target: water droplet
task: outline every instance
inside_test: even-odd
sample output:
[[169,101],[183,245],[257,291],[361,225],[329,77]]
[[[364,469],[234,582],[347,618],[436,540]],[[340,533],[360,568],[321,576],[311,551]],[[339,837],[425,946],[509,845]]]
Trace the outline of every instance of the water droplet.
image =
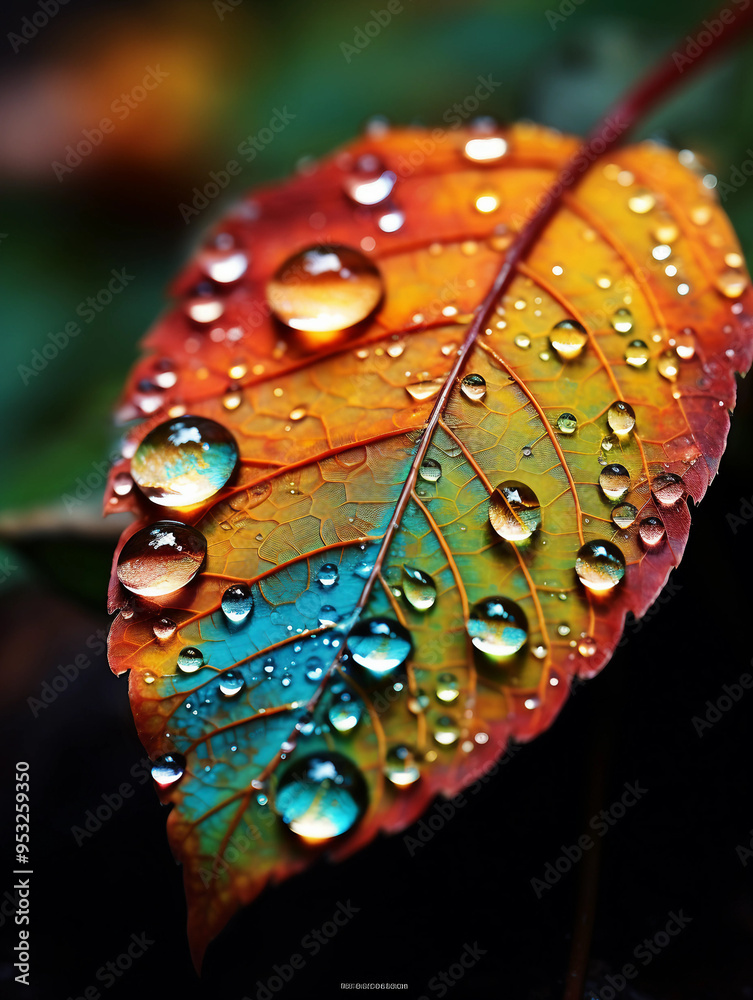
[[467,624],[467,630],[473,644],[477,648],[493,657],[498,658],[509,656],[517,652],[524,644],[528,637],[528,626],[526,617],[522,609],[514,602],[504,597],[494,596],[485,599],[475,604],[471,611]]
[[400,788],[408,787],[416,782],[420,777],[420,771],[413,751],[405,745],[398,745],[389,750],[385,759],[384,772],[389,781],[394,785]]
[[586,543],[581,547],[577,555],[575,566],[576,573],[583,584],[590,590],[594,592],[604,592],[610,590],[618,584],[625,574],[625,562],[623,554],[618,547],[609,541],[601,540],[595,540]]
[[334,333],[348,328],[363,320],[375,309],[383,294],[383,284],[379,271],[360,251],[339,245],[321,246],[311,247],[296,254],[283,263],[267,286],[267,297],[273,312],[284,323],[293,329],[315,333]]
[[682,498],[685,492],[685,484],[681,477],[673,473],[667,472],[663,472],[654,477],[652,484],[652,492],[657,501],[666,506],[670,506]]
[[493,192],[485,192],[477,197],[474,204],[477,211],[483,214],[487,214],[495,211],[500,206],[500,200],[497,194]]
[[352,731],[360,721],[363,711],[363,705],[360,699],[345,689],[337,693],[328,711],[328,719],[333,728],[339,732],[344,733]]
[[186,313],[193,321],[202,325],[212,323],[219,319],[223,315],[224,309],[224,303],[219,299],[213,297],[197,296],[187,300],[185,304],[185,309]]
[[179,653],[177,659],[177,665],[179,670],[185,674],[192,674],[199,670],[204,664],[204,658],[202,652],[195,647],[185,647]]
[[452,703],[458,699],[460,691],[460,686],[457,677],[453,674],[448,672],[444,672],[437,677],[436,696],[439,701],[446,703]]
[[621,334],[626,334],[632,331],[634,323],[632,313],[627,308],[618,308],[613,315],[611,320],[611,324],[614,330]]
[[417,401],[422,402],[436,397],[443,387],[445,380],[440,378],[431,380],[424,380],[404,387],[411,397]]
[[644,544],[651,547],[655,546],[663,540],[665,533],[664,523],[657,517],[650,516],[643,519],[640,523],[638,531],[640,537]]
[[113,492],[118,496],[124,496],[131,492],[133,485],[133,478],[127,473],[123,472],[117,474],[113,480]]
[[454,744],[458,739],[460,735],[460,729],[455,720],[450,716],[442,716],[437,719],[435,729],[433,735],[436,742],[443,746],[448,746]]
[[222,675],[219,682],[219,690],[222,695],[227,698],[232,698],[238,695],[242,691],[245,686],[245,681],[241,675],[232,671],[229,671]]
[[655,222],[651,231],[652,236],[661,244],[670,244],[676,240],[679,235],[679,227],[670,215],[661,215]]
[[337,583],[339,576],[339,570],[336,564],[328,563],[322,565],[319,569],[317,575],[317,582],[323,587],[328,588]]
[[527,458],[532,456],[532,448],[529,446],[524,446],[522,449],[522,455]]
[[571,360],[577,357],[581,352],[588,339],[585,328],[578,321],[568,319],[557,323],[553,328],[549,336],[551,345],[562,360]]
[[629,503],[624,503],[616,506],[612,511],[612,520],[615,525],[621,529],[629,528],[634,522],[637,515],[637,508],[633,505]]
[[635,425],[635,414],[630,404],[623,401],[616,401],[609,409],[607,415],[607,422],[612,430],[619,435],[624,435],[632,431]]
[[243,398],[241,392],[236,390],[232,390],[224,394],[222,398],[222,404],[225,409],[229,411],[232,411],[236,409],[241,405]]
[[227,249],[207,248],[200,254],[200,263],[206,274],[217,283],[226,284],[237,281],[247,270],[249,261],[247,256],[244,252],[231,248]]
[[578,644],[578,652],[583,656],[587,658],[596,654],[597,646],[595,639],[589,635],[582,635]]
[[514,339],[514,344],[521,349],[526,350],[530,348],[531,344],[530,337],[526,334],[517,334]]
[[429,483],[434,483],[438,481],[442,474],[442,469],[440,463],[430,458],[424,460],[419,469],[420,478]]
[[344,178],[343,185],[345,191],[349,198],[357,204],[365,206],[375,206],[385,201],[391,194],[396,182],[396,175],[391,171],[385,170],[383,165],[374,155],[366,154],[357,161],[352,172]]
[[377,224],[382,232],[391,233],[399,231],[405,223],[405,216],[403,212],[395,208],[391,208],[378,218]]
[[489,510],[490,524],[497,534],[509,541],[519,541],[529,538],[541,524],[541,512],[539,500],[531,488],[524,484],[516,481],[507,481],[496,488],[490,497]]
[[706,225],[711,220],[712,211],[710,205],[706,204],[701,204],[692,207],[690,211],[690,218],[695,225],[702,226]]
[[403,665],[411,653],[411,638],[406,629],[394,620],[383,618],[377,618],[357,623],[351,632],[346,644],[354,661],[373,675],[379,677],[394,671]]
[[635,368],[640,368],[644,366],[649,359],[649,350],[646,344],[640,340],[634,340],[627,347],[624,356],[626,363]]
[[131,462],[131,474],[142,492],[155,504],[177,508],[187,507],[203,502],[224,487],[235,469],[238,459],[238,448],[234,438],[222,425],[203,417],[187,416],[163,422],[147,434],[138,447]]
[[652,210],[655,206],[656,202],[655,196],[651,192],[644,189],[640,189],[633,194],[628,200],[628,206],[633,213],[640,214],[645,214]]
[[172,753],[159,756],[153,762],[151,768],[151,775],[154,780],[160,787],[165,788],[180,780],[185,771],[186,763],[185,757],[178,753]]
[[671,351],[666,351],[658,358],[657,365],[657,369],[660,375],[672,382],[676,381],[679,370],[679,364],[676,355]]
[[176,623],[168,618],[164,617],[156,620],[153,624],[152,629],[155,636],[158,640],[165,641],[173,637],[177,629]]
[[402,571],[402,590],[406,600],[416,611],[425,611],[433,607],[437,595],[435,583],[431,576],[419,569],[405,565]]
[[652,248],[652,257],[659,262],[667,259],[671,256],[671,247],[666,244],[658,244]]
[[748,281],[747,277],[743,272],[732,269],[728,269],[717,277],[715,284],[717,289],[725,296],[729,298],[737,298],[741,296],[747,287]]
[[480,401],[486,396],[486,381],[480,374],[472,373],[465,376],[461,382],[461,389],[464,395],[471,401]]
[[305,675],[307,679],[312,682],[317,683],[323,678],[325,671],[320,661],[316,657],[312,657],[305,663]]
[[245,621],[253,609],[254,603],[253,595],[250,587],[244,584],[233,585],[226,589],[222,596],[221,605],[223,613],[230,622],[237,624]]
[[604,467],[599,476],[599,484],[606,497],[612,500],[618,500],[625,496],[630,487],[630,477],[626,468],[619,464],[611,464]]
[[368,799],[367,786],[361,773],[353,763],[340,753],[310,754],[297,761],[280,777],[275,798],[275,809],[287,827],[307,842],[322,842],[341,835],[352,829],[364,812]]
[[172,593],[187,585],[194,577],[200,568],[206,555],[206,541],[203,535],[194,528],[176,521],[158,521],[137,531],[125,544],[118,557],[117,576],[122,585],[132,592],[146,597],[160,596]]
[[496,136],[480,138],[472,139],[466,142],[463,151],[467,159],[476,162],[493,162],[497,161],[503,157],[507,151],[507,143],[503,138]]
[[568,435],[574,434],[577,429],[577,419],[572,413],[564,412],[559,415],[557,422],[557,428],[559,432]]

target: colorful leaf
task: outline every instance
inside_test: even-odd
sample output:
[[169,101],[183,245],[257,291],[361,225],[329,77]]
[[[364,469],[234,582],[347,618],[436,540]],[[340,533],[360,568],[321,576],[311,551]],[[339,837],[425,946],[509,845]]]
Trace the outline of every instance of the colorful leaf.
[[416,820],[433,796],[456,794],[496,759],[510,740],[527,741],[552,724],[575,677],[591,677],[609,660],[628,614],[643,615],[682,556],[690,524],[687,497],[698,503],[719,466],[735,396],[734,372],[751,366],[751,294],[738,244],[697,163],[650,142],[627,148],[595,163],[553,209],[547,226],[514,271],[477,341],[465,336],[516,235],[580,147],[576,140],[529,124],[501,130],[394,130],[366,137],[286,183],[257,193],[225,218],[174,286],[177,302],[151,332],[120,411],[123,419],[140,418],[110,479],[106,510],[131,510],[138,516],[117,553],[109,604],[120,611],[111,631],[110,660],[116,674],[128,670],[134,718],[171,812],[167,826],[174,853],[184,866],[191,940],[196,960],[238,907],[325,852],[337,859]]

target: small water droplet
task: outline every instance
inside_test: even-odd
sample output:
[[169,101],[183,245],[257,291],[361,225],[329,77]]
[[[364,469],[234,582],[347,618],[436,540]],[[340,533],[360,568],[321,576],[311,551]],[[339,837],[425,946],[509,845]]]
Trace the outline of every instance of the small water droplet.
[[614,330],[621,334],[626,334],[632,331],[634,323],[633,316],[629,309],[623,307],[617,309],[613,315],[611,320],[611,324]]
[[323,587],[328,588],[337,583],[339,576],[339,570],[336,564],[328,563],[322,565],[319,569],[317,575],[317,582]]
[[663,213],[655,221],[650,234],[661,244],[670,244],[674,242],[679,235],[679,227],[672,217]]
[[657,501],[666,506],[670,506],[675,503],[684,496],[685,490],[685,484],[681,477],[673,473],[667,472],[656,475],[652,482],[652,492]]
[[606,540],[595,540],[586,543],[581,547],[577,555],[575,566],[576,573],[583,584],[590,590],[598,593],[610,590],[618,584],[625,574],[625,561],[622,553],[617,546]]
[[562,360],[571,360],[579,356],[588,338],[585,328],[578,321],[566,319],[556,324],[549,335],[550,344]]
[[419,474],[420,478],[429,483],[435,483],[441,478],[442,470],[440,463],[433,459],[429,458],[424,460],[419,469]]
[[460,735],[460,729],[455,720],[450,716],[441,716],[436,721],[436,727],[433,733],[434,738],[436,742],[443,746],[449,746],[457,742]]
[[463,149],[465,157],[474,162],[484,162],[489,163],[499,161],[507,152],[507,142],[499,136],[491,136],[480,138],[475,138],[467,141]]
[[133,478],[127,473],[123,472],[117,474],[113,480],[113,492],[118,496],[125,496],[129,494],[133,487]]
[[320,661],[314,657],[308,659],[305,665],[305,675],[307,679],[312,682],[317,683],[323,678],[325,671]]
[[702,226],[706,225],[711,220],[712,212],[710,205],[706,204],[699,204],[691,208],[690,213],[691,220],[695,225]]
[[474,205],[477,211],[483,214],[488,214],[495,211],[500,206],[500,200],[498,195],[493,192],[484,192],[475,199]]
[[405,386],[407,393],[415,400],[421,402],[434,398],[439,394],[444,384],[444,379],[439,378],[431,380],[424,380]]
[[222,695],[227,698],[232,698],[238,696],[245,686],[245,681],[241,675],[233,671],[229,671],[222,675],[219,682],[219,690]]
[[638,214],[645,214],[652,210],[655,206],[656,202],[655,196],[649,191],[644,189],[638,189],[628,200],[628,206],[633,213]]
[[185,647],[179,653],[177,659],[177,665],[179,670],[185,674],[192,674],[199,670],[204,664],[204,658],[202,652],[195,647]]
[[291,328],[311,333],[332,334],[351,327],[364,319],[375,309],[383,294],[382,278],[377,268],[361,251],[339,245],[317,245],[296,253],[283,263],[267,286],[267,298],[276,317]]
[[741,271],[733,269],[728,269],[718,276],[715,283],[716,287],[720,293],[729,298],[737,298],[741,296],[747,287],[748,281],[747,276]]
[[522,449],[522,455],[527,458],[532,456],[532,448],[529,446],[524,446]]
[[584,657],[588,658],[596,654],[597,646],[595,639],[589,635],[581,635],[578,645],[578,652]]
[[348,650],[356,663],[367,670],[375,677],[380,677],[396,670],[402,666],[409,657],[412,647],[410,635],[405,628],[397,622],[387,618],[376,618],[360,622],[352,629],[347,641]]
[[431,576],[419,569],[405,565],[402,571],[402,591],[409,604],[417,611],[425,611],[433,607],[437,595],[436,586]]
[[607,415],[607,422],[610,428],[618,435],[624,435],[632,431],[635,425],[635,414],[630,404],[623,401],[616,401],[609,409]]
[[222,400],[222,404],[225,409],[229,411],[232,411],[236,409],[241,405],[243,399],[241,391],[235,390],[231,390],[223,395]]
[[624,357],[627,364],[635,368],[640,368],[644,366],[649,359],[650,353],[646,344],[640,340],[635,340],[630,343],[626,349]]
[[172,593],[187,585],[194,577],[200,568],[206,555],[206,541],[203,535],[194,528],[176,521],[158,521],[138,531],[128,539],[118,557],[117,576],[122,585],[131,592],[147,597],[160,596]]
[[430,706],[430,700],[428,695],[423,690],[418,689],[414,695],[412,695],[408,698],[407,705],[408,709],[414,714],[418,715],[425,711]]
[[171,639],[174,635],[177,629],[176,623],[167,617],[156,619],[152,626],[153,633],[158,640],[165,641]]
[[517,334],[514,339],[514,344],[521,349],[525,350],[529,349],[531,345],[531,341],[530,337],[526,334]]
[[443,672],[437,677],[436,694],[437,699],[445,703],[452,703],[458,699],[460,692],[460,687],[458,679],[454,674],[447,672]]
[[178,753],[171,753],[159,756],[153,762],[151,768],[151,775],[155,782],[162,788],[166,788],[178,781],[183,775],[185,771],[186,763],[185,757]]
[[305,841],[313,843],[330,840],[345,833],[354,827],[365,810],[368,799],[367,786],[361,773],[353,763],[341,754],[328,752],[312,754],[298,760],[280,777],[274,802],[276,811],[289,829]]
[[389,781],[398,788],[404,788],[414,784],[420,777],[420,772],[414,752],[408,747],[404,745],[398,745],[389,750],[385,759],[384,772]]
[[531,488],[524,484],[516,481],[507,481],[496,488],[490,497],[489,510],[490,524],[497,534],[509,541],[519,541],[529,538],[541,524],[541,510],[539,500]]
[[480,401],[485,397],[487,389],[485,379],[480,374],[472,373],[465,376],[461,382],[461,389],[464,395],[471,401]]
[[228,587],[223,594],[221,602],[222,611],[228,620],[235,624],[245,621],[253,609],[254,601],[251,588],[244,584]]
[[606,497],[612,500],[618,500],[625,496],[630,487],[630,477],[627,469],[623,466],[619,464],[608,464],[601,472],[599,478],[599,484]]
[[241,278],[246,271],[249,263],[247,255],[243,252],[234,248],[215,248],[205,248],[201,253],[199,259],[200,264],[208,277],[220,284],[228,284],[236,281]]
[[343,185],[345,191],[349,198],[357,204],[365,206],[375,206],[380,204],[388,198],[392,192],[396,182],[396,176],[392,171],[386,170],[378,158],[370,154],[366,154],[357,160],[351,173],[344,178]]
[[473,606],[467,624],[467,630],[473,644],[477,648],[495,658],[507,657],[517,652],[528,639],[528,623],[523,610],[514,602],[505,597],[495,596],[484,599]]
[[650,547],[655,546],[661,542],[665,535],[665,530],[663,522],[657,517],[650,516],[643,519],[640,523],[638,531],[640,537],[644,544]]
[[364,708],[361,699],[344,689],[335,694],[334,699],[328,710],[328,719],[333,728],[341,733],[350,732],[357,726],[362,716]]
[[679,364],[676,355],[671,351],[666,351],[658,357],[657,365],[657,369],[662,377],[672,382],[676,381],[679,371]]
[[621,529],[629,528],[634,522],[637,515],[637,508],[633,505],[629,503],[624,503],[616,506],[612,511],[611,517],[614,524]]
[[557,419],[557,430],[561,433],[568,435],[574,434],[577,429],[577,419],[572,413],[562,412]]
[[185,304],[185,310],[190,319],[199,324],[203,325],[212,323],[221,318],[224,312],[224,304],[222,300],[213,297],[197,296],[188,299]]

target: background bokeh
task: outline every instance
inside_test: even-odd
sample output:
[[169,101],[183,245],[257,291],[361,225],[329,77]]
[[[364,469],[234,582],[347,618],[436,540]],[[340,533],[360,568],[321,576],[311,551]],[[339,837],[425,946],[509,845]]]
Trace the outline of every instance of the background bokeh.
[[[488,953],[451,991],[451,997],[551,998],[563,996],[572,934],[586,912],[595,914],[589,965],[593,985],[618,972],[643,938],[664,927],[670,910],[684,907],[694,920],[620,995],[626,998],[753,998],[751,877],[735,848],[750,841],[751,692],[700,739],[691,722],[750,666],[751,523],[729,524],[751,493],[751,394],[744,382],[719,480],[699,509],[674,596],[632,636],[603,676],[579,691],[553,730],[514,758],[413,858],[400,837],[381,841],[337,869],[323,865],[271,892],[235,921],[210,953],[204,981],[197,980],[188,961],[180,873],[170,862],[161,810],[150,787],[128,775],[143,754],[134,734],[124,681],[110,676],[96,634],[109,626],[103,607],[111,552],[121,525],[98,517],[106,460],[118,441],[110,416],[140,338],[165,304],[165,286],[212,220],[249,186],[288,175],[302,157],[322,154],[355,135],[375,113],[397,123],[436,123],[488,73],[502,84],[481,110],[503,121],[526,118],[582,133],[621,91],[710,12],[703,2],[640,0],[407,0],[382,32],[348,60],[342,48],[384,3],[233,0],[68,1],[31,37],[19,40],[24,22],[41,9],[33,0],[4,0],[0,38],[0,457],[0,690],[3,755],[0,829],[10,827],[11,763],[24,758],[33,766],[35,877],[33,975],[28,998],[77,997],[93,983],[109,998],[159,988],[184,997],[256,998],[258,986],[343,899],[361,906],[361,913],[279,995],[284,998],[340,995],[340,981],[407,981],[407,996],[433,995],[428,982],[476,940]],[[703,155],[722,182],[753,153],[753,41],[678,92],[641,131]],[[578,866],[539,901],[529,883],[588,827],[586,819],[639,778],[651,791],[602,841],[602,867]],[[283,107],[296,117],[198,218],[187,224],[177,208]],[[123,267],[134,280],[40,371],[22,375],[43,346]],[[72,171],[52,166],[141,82],[150,66],[167,74]],[[81,651],[91,663],[57,700],[34,716],[26,701]],[[70,830],[125,780],[135,795],[79,847]],[[111,988],[96,980],[96,971],[143,931],[156,942]],[[753,180],[724,200],[746,253],[753,245]],[[0,915],[0,980],[13,996],[10,921]],[[595,893],[594,909],[584,905],[579,893]]]

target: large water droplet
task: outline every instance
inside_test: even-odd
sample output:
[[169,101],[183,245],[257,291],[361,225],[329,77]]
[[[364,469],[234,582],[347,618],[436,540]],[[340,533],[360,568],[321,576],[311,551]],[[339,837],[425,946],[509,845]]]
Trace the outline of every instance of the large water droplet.
[[409,566],[404,566],[402,572],[403,576],[402,583],[402,591],[409,604],[417,611],[426,611],[434,605],[437,595],[436,586],[431,576],[416,568]]
[[489,508],[490,523],[497,534],[509,541],[519,541],[529,538],[541,524],[541,512],[539,500],[530,487],[517,481],[507,481],[496,488],[490,497]]
[[378,269],[359,251],[340,245],[311,247],[292,256],[281,266],[267,286],[267,297],[273,312],[284,323],[294,329],[314,333],[333,333],[346,329],[363,320],[375,309],[383,294],[383,283]]
[[614,330],[621,334],[626,334],[632,331],[634,322],[632,314],[628,309],[621,307],[616,310],[611,319],[611,324]]
[[168,787],[178,781],[183,775],[185,771],[186,761],[183,755],[176,753],[170,753],[158,757],[152,762],[151,773],[152,777],[159,786],[163,788]]
[[585,328],[577,321],[568,319],[557,323],[553,328],[549,336],[550,342],[560,358],[564,360],[571,360],[577,357],[581,352],[588,339]]
[[132,592],[147,597],[160,596],[172,593],[187,585],[194,577],[200,568],[206,555],[206,539],[197,529],[175,521],[158,521],[136,532],[125,544],[118,557],[117,576],[122,585]]
[[644,367],[649,358],[649,350],[646,344],[640,340],[634,340],[627,347],[624,355],[626,363],[632,367],[639,368]]
[[347,690],[342,690],[335,694],[328,711],[328,719],[333,728],[341,733],[349,732],[355,728],[359,722],[363,713],[364,707],[360,699]]
[[203,417],[185,416],[162,423],[148,433],[138,447],[131,462],[131,474],[143,493],[156,504],[177,508],[187,507],[203,502],[223,488],[235,470],[238,459],[238,448],[234,438],[222,425]]
[[599,484],[606,497],[612,500],[619,500],[627,493],[630,487],[630,477],[626,468],[619,464],[611,464],[604,467],[599,476]]
[[650,516],[643,519],[640,523],[638,531],[640,537],[644,544],[650,547],[655,546],[661,542],[665,535],[665,528],[663,523],[658,517]]
[[244,584],[230,586],[223,594],[221,602],[222,611],[228,620],[234,624],[238,624],[246,620],[253,609],[254,603],[253,595],[250,587]]
[[452,703],[459,697],[460,687],[458,679],[454,674],[447,672],[443,672],[437,677],[436,694],[437,699],[445,703]]
[[398,745],[389,750],[385,759],[384,772],[389,781],[398,788],[404,788],[414,784],[420,777],[420,772],[414,752],[408,747],[404,745]]
[[610,428],[618,435],[624,435],[632,431],[635,425],[635,414],[632,407],[627,403],[623,401],[616,401],[609,409],[607,413],[607,422]]
[[461,382],[461,390],[468,399],[475,402],[483,399],[486,394],[486,381],[480,374],[474,373],[470,373],[463,378]]
[[652,491],[655,498],[664,506],[670,506],[679,500],[684,494],[685,490],[685,486],[681,477],[673,473],[667,472],[663,472],[654,477],[652,484]]
[[634,522],[637,515],[637,508],[633,505],[629,503],[624,503],[616,506],[612,511],[612,521],[618,528],[623,529],[630,527]]
[[337,564],[328,563],[322,565],[319,569],[317,575],[317,581],[322,587],[327,588],[331,587],[337,583],[339,576],[339,570]]
[[561,433],[568,435],[574,434],[577,429],[577,419],[572,413],[566,412],[561,413],[557,419],[557,430]]
[[367,786],[361,773],[353,763],[340,753],[310,754],[297,761],[280,778],[275,798],[275,807],[282,820],[290,830],[308,842],[322,842],[341,835],[352,829],[364,812],[368,799]]
[[625,562],[623,554],[617,546],[607,540],[594,540],[586,543],[581,547],[576,557],[575,570],[582,583],[590,590],[594,592],[604,592],[610,590],[618,584],[625,574]]
[[419,474],[422,479],[427,482],[434,483],[438,481],[442,474],[442,469],[440,463],[430,458],[426,458],[421,465],[419,469]]
[[233,671],[229,671],[222,675],[219,682],[219,690],[222,695],[227,698],[232,698],[238,695],[242,691],[245,686],[245,681],[241,675]]
[[378,677],[389,673],[401,667],[409,657],[412,648],[410,634],[397,622],[389,619],[377,618],[357,623],[351,632],[347,641],[348,648],[354,661],[373,675]]
[[498,658],[512,655],[522,647],[528,638],[528,624],[524,611],[514,602],[504,597],[494,595],[475,604],[471,611],[467,624],[467,630],[472,642],[475,647],[491,656]]
[[197,647],[185,647],[179,653],[177,659],[177,665],[179,670],[185,674],[192,674],[199,670],[204,664],[204,658],[202,653]]

